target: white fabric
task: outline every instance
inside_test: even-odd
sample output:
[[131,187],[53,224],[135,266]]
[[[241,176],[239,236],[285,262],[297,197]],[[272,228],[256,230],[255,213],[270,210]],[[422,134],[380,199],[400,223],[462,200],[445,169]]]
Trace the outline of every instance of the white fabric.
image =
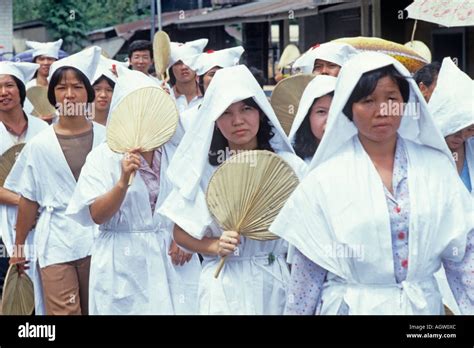
[[117,78],[115,74],[112,71],[114,64],[116,67],[124,64],[120,62],[115,60],[109,59],[101,55],[99,61],[98,65],[93,78],[90,83],[93,84],[103,75],[105,76],[114,82],[116,82]]
[[30,88],[38,85],[37,83],[37,79],[35,78],[33,79],[32,79],[28,82],[27,82],[25,86],[26,88],[27,91]]
[[208,42],[208,39],[197,39],[199,40],[190,41],[185,43],[171,42],[170,45],[170,58],[168,68],[172,66],[180,60],[184,62],[185,59],[189,58],[198,54],[202,53],[204,49]]
[[467,139],[466,138],[465,145],[465,159],[466,157],[469,172],[472,189],[471,194],[474,200],[474,136]]
[[52,76],[56,70],[62,67],[74,67],[80,71],[91,81],[93,80],[101,55],[101,48],[97,46],[94,46],[83,50],[77,53],[57,61],[56,61],[51,65],[48,78],[48,81],[50,81]]
[[33,59],[40,55],[56,59],[60,58],[59,57],[59,51],[63,42],[62,38],[58,40],[53,42],[48,42],[44,43],[32,41],[26,41],[26,46],[33,49],[33,54],[32,52]]
[[[17,213],[17,207],[10,205],[0,205],[0,233],[8,254],[12,255],[15,238],[15,228]],[[41,315],[46,314],[43,300],[41,280],[37,268],[37,259],[31,259],[30,268],[27,272],[34,284],[35,308],[35,315]],[[37,134],[49,126],[47,123],[33,116],[27,115],[28,121],[28,127],[25,135],[24,142],[28,142]],[[4,125],[0,121],[0,154],[4,153],[8,149],[16,144],[10,136]],[[16,186],[21,177],[22,166],[16,166],[15,171],[11,171],[4,184],[4,188],[17,193]],[[35,251],[31,248],[34,244],[34,239],[35,231],[31,230],[25,243],[25,251],[26,255],[31,255]]]
[[204,74],[208,71],[214,67],[219,67],[224,68],[233,66],[237,65],[244,50],[243,46],[239,46],[230,48],[216,51],[208,51],[201,54],[189,57],[183,59],[183,63],[189,67],[199,76]]
[[175,93],[173,88],[171,88],[170,91],[170,95],[175,101],[178,111],[180,115],[187,110],[191,108],[193,108],[197,106],[201,103],[203,97],[201,96],[195,96],[188,102],[186,97],[184,94],[177,96]]
[[324,75],[318,75],[307,85],[303,93],[298,106],[298,110],[292,125],[289,135],[290,142],[293,144],[295,135],[298,130],[303,122],[311,107],[315,100],[330,93],[334,91],[335,89],[337,78],[332,76]]
[[[93,240],[97,227],[95,226],[85,228],[65,215],[66,208],[76,185],[76,181],[64,156],[53,127],[51,125],[27,143],[22,152],[12,171],[18,166],[23,166],[21,180],[14,186],[16,191],[26,198],[39,204],[40,208],[40,216],[36,225],[35,239],[36,253],[41,268],[51,265],[80,259],[90,255]],[[103,126],[93,123],[93,148],[105,139],[105,130]]]
[[[294,169],[301,161],[294,153],[282,128],[263,91],[248,69],[244,65],[220,69],[213,78],[194,121],[186,132],[174,156],[167,173],[174,186],[170,194],[158,211],[172,220],[194,238],[201,239],[205,236],[219,238],[222,232],[211,217],[206,204],[205,193],[210,177],[216,168],[208,163],[208,153],[216,121],[231,104],[252,97],[264,112],[272,124],[274,133],[271,144],[276,153],[283,157]],[[229,257],[218,278],[214,279],[214,273],[220,260],[218,257],[204,256],[203,268],[199,284],[199,313],[204,314],[282,314],[283,308],[286,298],[286,285],[289,279],[289,273],[284,257],[288,248],[287,243],[282,240],[263,242],[242,238],[242,243],[239,247],[239,256]],[[268,253],[275,254],[275,262],[268,264]]]
[[[290,198],[270,228],[272,232],[282,237],[295,246],[312,261],[329,271],[327,279],[322,291],[322,314],[337,314],[343,301],[348,305],[350,314],[441,314],[443,310],[441,298],[436,281],[433,275],[441,266],[441,258],[460,262],[465,252],[467,235],[474,227],[474,213],[470,198],[457,174],[452,157],[441,135],[434,125],[423,98],[414,82],[410,80],[410,100],[421,104],[419,118],[404,117],[399,133],[406,145],[408,161],[408,183],[410,195],[409,261],[407,279],[400,284],[396,283],[394,274],[389,216],[382,181],[372,162],[359,141],[356,128],[341,111],[363,73],[392,64],[402,75],[409,76],[409,72],[392,58],[382,54],[369,52],[360,54],[345,65],[339,76],[325,134],[311,165],[312,170],[305,178]],[[417,133],[408,132],[409,126]]]
[[342,43],[331,42],[327,42],[319,45],[313,46],[294,62],[293,68],[300,68],[305,73],[312,73],[315,61],[318,59],[328,61],[336,64],[340,66],[343,66],[345,62],[359,52],[352,46],[348,44]]
[[27,82],[31,80],[40,65],[34,63],[20,62],[0,61],[0,75],[4,75],[3,74],[15,76],[17,78],[22,81],[26,88]]
[[443,59],[441,68],[438,75],[437,84],[429,101],[428,106],[437,126],[445,137],[454,133],[474,123],[474,81],[454,64],[449,56]]

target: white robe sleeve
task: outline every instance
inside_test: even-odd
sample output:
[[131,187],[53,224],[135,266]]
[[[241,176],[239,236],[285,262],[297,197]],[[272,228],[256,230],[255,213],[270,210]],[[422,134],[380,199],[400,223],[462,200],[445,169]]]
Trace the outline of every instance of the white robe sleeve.
[[[23,149],[18,159],[12,169],[11,173],[17,173],[12,175],[12,181],[8,185],[14,189],[23,197],[31,201],[37,202],[41,205],[41,192],[42,185],[40,185],[41,176],[37,173],[37,166],[35,163],[36,158],[32,143],[28,143]],[[20,173],[21,181],[18,177],[18,173]],[[13,180],[14,176],[17,180]]]
[[90,214],[89,206],[95,201],[97,197],[101,196],[109,191],[113,188],[113,184],[110,166],[115,164],[111,161],[106,159],[102,154],[105,149],[103,144],[92,150],[88,156],[82,170],[73,195],[66,210],[66,214],[79,223],[84,226],[91,226],[95,224]]

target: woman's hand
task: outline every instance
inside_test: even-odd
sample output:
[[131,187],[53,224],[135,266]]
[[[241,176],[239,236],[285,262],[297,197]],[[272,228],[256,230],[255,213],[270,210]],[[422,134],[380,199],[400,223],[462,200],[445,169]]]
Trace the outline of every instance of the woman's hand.
[[12,257],[8,260],[10,265],[15,264],[17,264],[19,274],[21,275],[21,274],[25,273],[26,270],[29,269],[28,263],[30,262],[28,259],[27,261],[23,251],[24,249],[24,245],[15,245]]
[[122,160],[122,172],[120,180],[122,187],[128,187],[130,177],[133,173],[139,169],[140,165],[140,157],[139,153],[140,149],[134,149],[126,154]]
[[238,232],[234,231],[223,231],[223,233],[219,239],[218,244],[218,255],[222,257],[228,256],[228,255],[232,253],[237,249],[237,245],[240,244],[240,235]]
[[172,241],[168,254],[171,258],[172,261],[174,265],[179,265],[181,266],[190,261],[192,257],[192,253],[188,253],[183,250],[177,245],[175,241]]

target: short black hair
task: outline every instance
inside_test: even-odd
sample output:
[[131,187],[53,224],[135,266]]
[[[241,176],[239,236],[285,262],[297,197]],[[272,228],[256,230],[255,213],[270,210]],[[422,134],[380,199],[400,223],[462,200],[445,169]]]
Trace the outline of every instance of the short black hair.
[[49,83],[48,88],[48,99],[51,105],[56,106],[57,103],[54,91],[55,88],[60,82],[68,70],[72,70],[74,73],[76,78],[83,83],[86,89],[87,93],[87,102],[90,103],[94,101],[95,97],[95,92],[88,78],[79,70],[73,67],[68,66],[64,66],[57,69],[53,74]]
[[373,93],[380,79],[387,76],[396,82],[400,90],[404,104],[409,100],[410,90],[409,84],[407,80],[408,77],[405,77],[398,72],[393,65],[380,68],[366,72],[362,75],[343,109],[343,113],[352,121],[353,117],[352,110],[352,105]]
[[[311,111],[314,105],[318,100],[324,96],[315,99],[311,105],[302,123],[299,128],[295,133],[294,142],[293,146],[296,154],[304,160],[313,156],[315,153],[320,142],[313,133],[311,129],[310,117]],[[333,97],[335,92],[331,92],[325,95]]]
[[[258,105],[253,98],[249,98],[242,101],[245,105],[253,107],[259,111],[259,119],[260,117],[259,129],[257,133],[257,150],[263,150],[274,151],[270,143],[270,140],[274,135],[271,122]],[[220,165],[219,157],[221,153],[227,153],[226,149],[228,149],[229,145],[228,141],[216,126],[214,130],[212,139],[208,155],[209,163],[214,166]]]
[[12,75],[10,75],[14,81],[19,91],[21,105],[23,108],[26,97],[26,88],[24,84],[21,80],[16,77]]
[[266,84],[266,80],[263,71],[253,66],[251,66],[250,65],[249,70],[252,74],[260,86],[260,87],[264,88],[262,87]]
[[422,82],[425,86],[430,87],[434,80],[438,75],[441,68],[441,64],[439,62],[435,61],[433,62],[425,65],[417,71],[416,72],[413,77],[418,85]]
[[99,83],[103,81],[106,81],[113,90],[115,87],[115,82],[113,81],[108,77],[104,75],[101,75],[94,83],[92,86],[94,86]]
[[135,51],[142,51],[147,50],[150,52],[150,56],[153,60],[153,49],[152,44],[150,41],[144,40],[137,40],[132,42],[129,46],[128,51],[128,56],[130,60],[132,56]]

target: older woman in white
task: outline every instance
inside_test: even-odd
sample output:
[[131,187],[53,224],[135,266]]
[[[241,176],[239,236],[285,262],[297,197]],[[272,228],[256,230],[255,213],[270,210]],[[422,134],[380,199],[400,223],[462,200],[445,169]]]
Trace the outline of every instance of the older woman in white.
[[[183,248],[201,253],[204,258],[199,287],[199,313],[204,314],[281,314],[284,306],[289,272],[285,260],[288,244],[282,240],[260,242],[242,237],[236,231],[222,231],[210,215],[206,203],[205,194],[210,178],[220,163],[233,153],[246,150],[263,149],[273,151],[292,163],[301,163],[300,159],[295,156],[286,136],[262,90],[253,76],[244,65],[218,70],[208,88],[196,121],[186,133],[174,157],[167,174],[174,186],[172,191],[160,209],[161,213],[169,217],[175,223],[174,238]],[[214,274],[222,256],[228,256],[219,277],[215,279]]]
[[[378,53],[361,53],[346,64],[341,71],[329,117],[326,133],[310,166],[311,171],[292,195],[270,229],[293,244],[307,257],[324,270],[324,275],[316,275],[300,287],[294,286],[289,301],[294,303],[286,313],[349,314],[443,314],[441,296],[433,274],[444,264],[449,282],[462,313],[473,313],[472,267],[474,262],[472,232],[474,227],[472,202],[456,172],[451,154],[428,112],[422,96],[406,69],[391,57]],[[306,278],[303,266],[300,279]]]

